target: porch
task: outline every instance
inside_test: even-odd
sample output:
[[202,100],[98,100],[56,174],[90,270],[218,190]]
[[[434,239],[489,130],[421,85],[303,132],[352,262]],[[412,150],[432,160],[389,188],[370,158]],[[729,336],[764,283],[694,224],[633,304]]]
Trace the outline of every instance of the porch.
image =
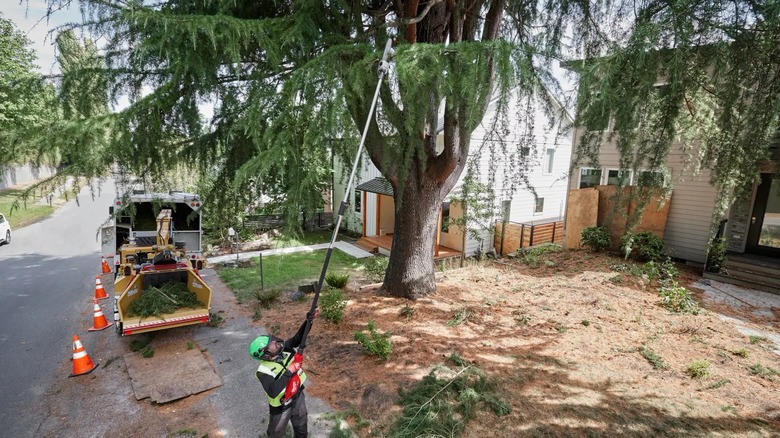
[[[378,253],[389,256],[392,245],[393,234],[385,234],[387,235],[367,236],[361,237],[356,243],[356,245],[367,251],[374,253]],[[461,255],[461,251],[441,245],[436,245],[434,249],[434,259],[436,260],[459,256]]]
[[753,254],[739,254],[729,253],[721,267],[721,273],[716,273],[705,271],[702,277],[735,285],[768,292],[776,294],[780,294],[780,260],[772,257]]

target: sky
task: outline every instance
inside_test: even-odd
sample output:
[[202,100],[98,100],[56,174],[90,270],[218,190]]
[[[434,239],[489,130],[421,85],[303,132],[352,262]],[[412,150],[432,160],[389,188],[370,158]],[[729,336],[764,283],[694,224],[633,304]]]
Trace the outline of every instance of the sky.
[[46,14],[47,5],[45,0],[4,0],[0,6],[0,12],[4,17],[13,21],[19,31],[25,33],[32,43],[31,47],[36,53],[38,57],[37,63],[41,74],[55,74],[59,72],[55,56],[54,35],[48,34],[51,30],[62,24],[81,21],[81,14],[76,0],[68,8],[53,13],[47,21]]

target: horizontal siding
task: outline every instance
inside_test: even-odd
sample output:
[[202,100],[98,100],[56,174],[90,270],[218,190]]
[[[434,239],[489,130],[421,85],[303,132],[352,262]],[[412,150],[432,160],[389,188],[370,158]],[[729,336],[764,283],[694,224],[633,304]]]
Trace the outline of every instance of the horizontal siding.
[[[687,167],[684,157],[695,155],[695,150],[684,154],[680,143],[674,143],[665,162],[671,174],[673,190],[671,203],[664,236],[666,248],[675,257],[701,263],[706,262],[706,250],[712,228],[714,211],[717,194],[716,188],[710,184],[711,171],[704,169],[697,173]],[[619,155],[614,142],[604,142],[599,153],[599,163],[602,170],[619,167]],[[579,181],[579,169],[574,169],[568,186],[572,189],[577,189]],[[580,167],[590,167],[586,163]]]

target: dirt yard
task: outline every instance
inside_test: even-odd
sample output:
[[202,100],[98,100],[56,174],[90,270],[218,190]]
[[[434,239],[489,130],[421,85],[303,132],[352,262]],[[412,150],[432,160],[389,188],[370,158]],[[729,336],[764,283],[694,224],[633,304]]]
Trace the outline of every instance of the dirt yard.
[[[326,401],[334,410],[358,412],[363,424],[353,415],[347,420],[358,437],[384,437],[402,408],[397,403],[400,388],[407,390],[454,353],[485,372],[496,385],[497,395],[511,406],[511,413],[500,417],[484,409],[467,425],[462,437],[697,436],[775,437],[780,427],[780,360],[768,339],[744,335],[720,313],[744,320],[746,327],[776,337],[780,332],[780,306],[769,305],[765,313],[754,313],[750,305],[737,307],[709,299],[702,290],[695,294],[705,309],[698,315],[674,315],[662,306],[655,287],[640,276],[614,270],[615,265],[627,263],[621,258],[582,251],[544,254],[535,269],[517,259],[488,262],[483,265],[437,273],[437,294],[414,302],[377,295],[375,287],[361,287],[367,282],[353,279],[345,292],[348,299],[343,321],[337,325],[318,317],[312,330],[304,364],[310,379],[307,392]],[[208,391],[160,406],[134,397],[122,356],[129,352],[130,338],[117,340],[108,330],[85,336],[88,351],[102,363],[98,372],[72,379],[62,378],[46,390],[46,417],[37,436],[225,436],[217,427],[217,416]],[[295,333],[312,300],[294,301],[286,297],[250,324],[257,329],[264,327],[283,336]],[[390,332],[394,348],[387,363],[365,355],[352,335],[373,319],[381,332]],[[238,305],[226,292],[216,305],[228,315],[251,317],[255,311],[254,304]],[[687,374],[688,366],[703,359],[709,362],[708,375],[696,380]],[[181,348],[191,338],[191,330],[165,336]],[[681,284],[691,284],[699,279],[697,272],[680,270]],[[62,361],[62,376],[67,374],[70,362]],[[318,431],[314,436],[328,436],[329,431]],[[90,313],[82,316],[86,328]],[[159,356],[166,347],[156,346]]]
[[[780,356],[772,352],[773,344],[764,338],[748,338],[710,309],[701,292],[693,291],[705,309],[698,315],[672,314],[662,306],[655,287],[640,276],[615,272],[610,266],[627,263],[618,257],[582,252],[547,253],[539,267],[532,268],[518,260],[503,260],[437,274],[438,287],[436,295],[416,302],[376,295],[376,288],[347,287],[348,304],[343,321],[338,326],[319,317],[311,333],[305,365],[313,382],[307,391],[343,411],[354,409],[370,424],[356,429],[358,436],[382,436],[402,408],[394,404],[400,387],[408,389],[448,356],[455,353],[485,371],[498,385],[499,395],[511,405],[511,413],[500,417],[484,411],[466,427],[466,437],[576,436],[776,436],[780,427],[780,375]],[[352,333],[365,329],[368,320],[375,320],[379,331],[392,332],[393,352],[386,364],[362,353]],[[281,320],[280,334],[294,333],[310,302],[288,301],[264,313],[260,322],[268,327]],[[780,308],[773,308],[773,319],[753,315],[750,308],[738,309],[711,302],[713,309],[747,321],[747,326],[777,334],[780,330]],[[693,362],[708,360],[708,375],[693,379],[686,370]],[[697,273],[681,269],[680,283],[689,285],[698,279]],[[659,367],[651,364],[649,351]]]

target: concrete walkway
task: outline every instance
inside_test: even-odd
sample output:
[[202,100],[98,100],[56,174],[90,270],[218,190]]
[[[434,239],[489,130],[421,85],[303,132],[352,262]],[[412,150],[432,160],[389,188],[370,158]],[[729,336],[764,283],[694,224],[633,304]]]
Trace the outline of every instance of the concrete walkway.
[[[209,264],[221,263],[232,260],[247,260],[254,257],[259,257],[261,253],[264,256],[283,254],[287,254],[299,252],[310,252],[329,248],[329,243],[292,247],[281,248],[224,255],[207,258]],[[343,241],[339,241],[334,244],[334,248],[338,249],[356,258],[366,258],[374,255],[352,244]]]
[[[759,319],[774,320],[775,309],[780,309],[780,295],[751,289],[707,279],[700,279],[693,286],[703,290],[705,299],[731,307],[752,314]],[[719,314],[721,320],[732,322],[741,333],[747,336],[762,336],[770,340],[774,343],[773,351],[780,356],[780,334],[776,333],[771,327],[766,327],[766,330],[755,330],[756,326],[761,327],[760,323],[749,326],[744,320],[733,317]]]

